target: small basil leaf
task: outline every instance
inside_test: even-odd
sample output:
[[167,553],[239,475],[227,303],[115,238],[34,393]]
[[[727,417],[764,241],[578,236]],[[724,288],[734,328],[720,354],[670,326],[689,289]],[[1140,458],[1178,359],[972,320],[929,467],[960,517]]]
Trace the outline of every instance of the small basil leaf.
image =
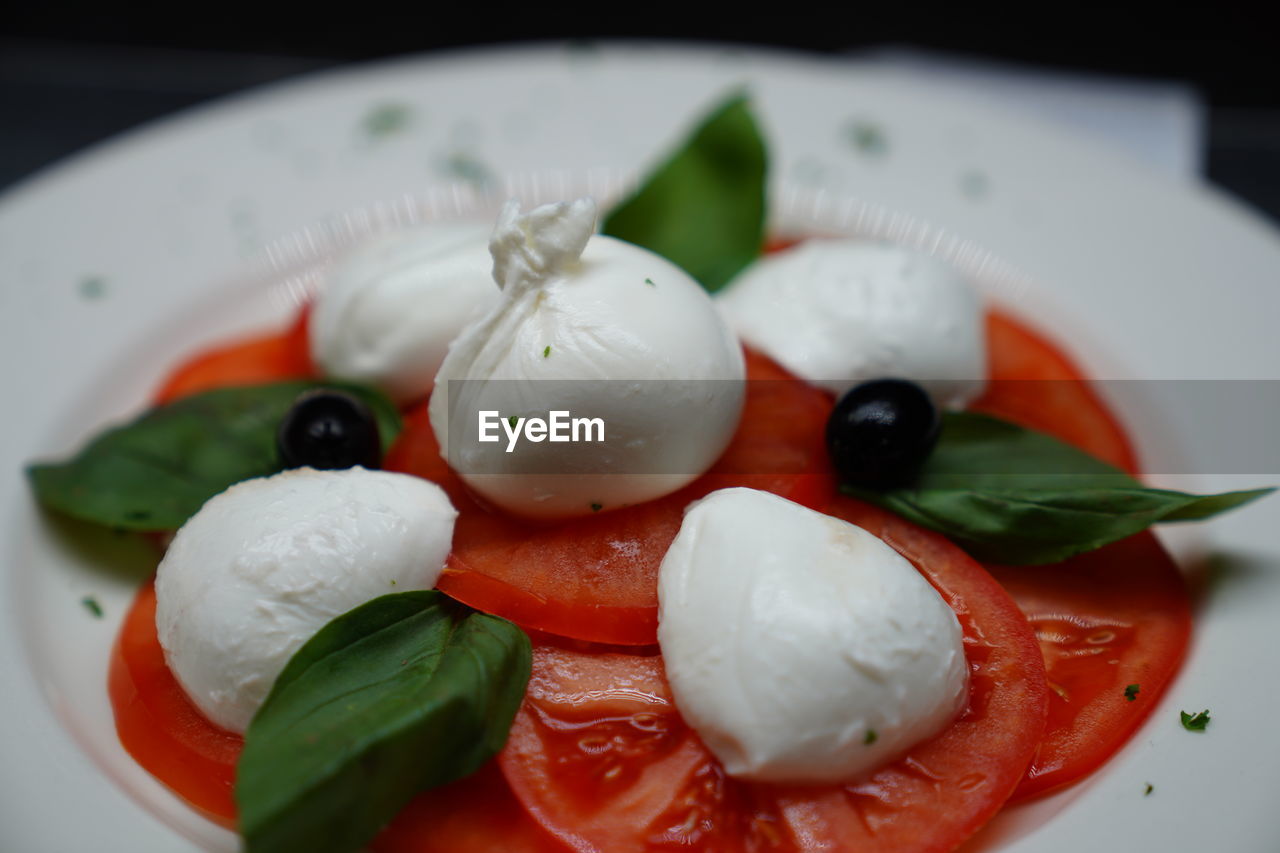
[[476,612],[433,590],[387,595],[332,620],[293,656],[250,725],[238,765],[235,793],[241,831],[249,853],[357,851],[418,792],[472,773],[502,748],[530,677],[531,642],[519,628],[505,620]]
[[126,530],[155,531],[177,529],[210,498],[241,480],[272,474],[282,469],[276,450],[276,429],[300,392],[317,387],[337,387],[361,397],[375,413],[384,447],[389,447],[400,430],[400,418],[393,404],[378,392],[361,386],[303,381],[292,381],[260,385],[219,389],[189,396],[149,411],[132,422],[100,433],[67,462],[31,465],[26,471],[38,500],[48,508],[88,522]]
[[1014,565],[1056,562],[1130,536],[1158,522],[1203,519],[1234,508],[1274,490],[1262,489],[1204,496],[1144,487],[1135,478],[1050,436],[984,415],[961,412],[944,414],[940,440],[915,483],[907,487],[881,491],[844,486],[845,491],[951,537],[978,559]]
[[744,95],[735,95],[715,110],[695,130],[686,142],[662,165],[650,175],[640,188],[605,217],[603,233],[650,249],[677,264],[713,293],[759,256],[764,240],[767,156],[763,139]]

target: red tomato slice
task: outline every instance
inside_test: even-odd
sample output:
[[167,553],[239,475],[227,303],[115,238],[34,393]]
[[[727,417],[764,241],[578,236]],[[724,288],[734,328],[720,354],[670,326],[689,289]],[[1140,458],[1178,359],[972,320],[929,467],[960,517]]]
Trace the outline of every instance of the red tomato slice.
[[740,485],[767,490],[812,507],[821,505],[834,488],[827,466],[823,434],[832,402],[827,394],[794,379],[760,355],[747,353],[749,386],[742,422],[728,450],[710,473],[677,493],[636,506],[558,524],[529,522],[478,507],[441,459],[424,405],[408,416],[403,434],[384,462],[385,469],[416,474],[444,485],[459,512],[450,560],[438,588],[473,607],[508,618],[525,627],[598,643],[640,645],[656,643],[656,580],[659,563],[679,528],[687,504],[715,489]]
[[494,853],[562,853],[566,850],[529,817],[515,798],[495,762],[490,762],[474,774],[442,787],[423,792],[408,804],[369,846],[372,853],[465,853],[487,851]]
[[280,332],[246,339],[217,347],[201,353],[179,365],[164,381],[155,395],[155,404],[163,404],[186,395],[222,387],[268,383],[281,380],[309,378],[314,375],[308,340],[308,308],[304,307],[289,328]]
[[[152,581],[142,586],[126,618],[113,652],[109,680],[109,691],[120,741],[138,763],[200,813],[222,825],[234,828],[236,813],[233,797],[236,763],[243,746],[243,738],[212,725],[190,701],[166,665],[155,627],[156,596]],[[515,800],[494,762],[471,776],[415,797],[371,845],[379,853],[486,850],[516,853],[551,853],[562,849],[531,820]]]
[[[988,567],[1027,615],[1039,639],[1050,685],[1048,725],[1037,755],[1013,798],[1020,800],[1070,784],[1093,771],[1123,745],[1153,709],[1179,669],[1187,649],[1191,619],[1188,591],[1177,566],[1151,533],[1143,533],[1056,565],[1020,567]],[[1128,685],[1139,685],[1132,701],[1126,695]]]
[[952,726],[862,782],[845,786],[772,786],[731,780],[677,713],[663,677],[660,657],[586,653],[539,646],[529,691],[500,760],[513,791],[533,817],[576,851],[660,849],[926,851],[951,850],[995,814],[1021,779],[1044,729],[1047,694],[1042,658],[1029,626],[1011,599],[982,567],[941,537],[874,508],[837,495],[827,511],[869,529],[905,555],[932,582],[960,618],[971,675],[969,705]]
[[109,676],[109,691],[121,744],[140,765],[198,811],[223,826],[233,826],[236,813],[232,794],[236,764],[244,739],[211,724],[190,701],[167,666],[155,625],[156,598],[153,581],[141,587],[126,617],[113,651]]
[[[1014,799],[1019,801],[1069,784],[1094,770],[1124,744],[1153,707],[1181,665],[1190,632],[1190,610],[1185,583],[1173,562],[1151,534],[1144,534],[1054,566],[990,567],[1037,629],[1051,686],[1049,719],[1044,740]],[[1131,473],[1138,470],[1136,455],[1122,427],[1087,382],[1079,367],[1045,338],[1008,315],[995,310],[988,315],[988,345],[992,382],[972,407],[1048,432]],[[1139,692],[1131,703],[1123,693],[1128,684],[1139,684]]]
[[1055,345],[1025,324],[998,310],[991,310],[987,318],[987,336],[990,382],[983,395],[971,404],[971,409],[988,413],[1050,434],[1130,473],[1139,471],[1136,454],[1125,432],[1107,406],[1089,384],[1086,375]]
[[670,697],[660,657],[579,652],[551,647],[536,647],[528,696],[514,723],[500,763],[514,792],[533,818],[575,851],[606,851],[674,849],[752,850],[762,834],[779,824],[777,812],[750,800],[751,787],[728,780],[715,760],[679,716]]

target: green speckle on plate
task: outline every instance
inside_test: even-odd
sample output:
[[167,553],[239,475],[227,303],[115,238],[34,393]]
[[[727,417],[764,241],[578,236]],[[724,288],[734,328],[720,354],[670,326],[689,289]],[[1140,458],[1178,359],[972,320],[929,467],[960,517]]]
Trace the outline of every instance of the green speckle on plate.
[[965,197],[971,200],[981,200],[988,195],[990,188],[990,181],[986,173],[977,169],[971,169],[963,174],[960,179],[960,190]]
[[405,130],[409,125],[412,115],[412,109],[403,103],[385,103],[372,107],[365,116],[362,122],[363,129],[368,136],[375,138],[382,138]]
[[106,295],[106,282],[105,278],[99,275],[91,275],[81,279],[78,285],[78,293],[82,299],[90,301],[101,299]]
[[844,128],[844,134],[845,138],[855,151],[866,156],[879,157],[887,155],[889,147],[887,134],[879,124],[866,119],[856,118],[847,122]]
[[478,188],[484,188],[490,185],[493,179],[491,170],[482,162],[468,153],[459,151],[448,156],[441,165],[441,169],[447,176],[470,184]]

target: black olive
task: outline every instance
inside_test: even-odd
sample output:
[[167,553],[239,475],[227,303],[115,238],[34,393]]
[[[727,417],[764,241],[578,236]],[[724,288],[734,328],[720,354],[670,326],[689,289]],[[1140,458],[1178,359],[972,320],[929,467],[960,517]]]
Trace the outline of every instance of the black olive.
[[887,488],[906,484],[914,478],[937,442],[941,424],[939,413],[926,392],[913,382],[896,379],[881,379],[863,383],[851,389],[838,401],[827,422],[826,439],[829,454],[842,481],[855,485],[876,488]]
[[285,468],[308,467],[319,469],[340,469],[353,467],[378,468],[381,463],[381,443],[376,419],[369,407],[360,399],[350,394],[330,389],[317,389],[301,393],[283,419],[277,432],[277,447],[280,459]]

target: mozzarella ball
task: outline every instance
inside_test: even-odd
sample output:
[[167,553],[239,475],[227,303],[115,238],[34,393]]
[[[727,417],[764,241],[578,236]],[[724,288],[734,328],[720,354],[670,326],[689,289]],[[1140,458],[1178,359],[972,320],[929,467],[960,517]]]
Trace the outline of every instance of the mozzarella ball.
[[[694,480],[715,462],[733,436],[742,410],[745,372],[741,348],[703,289],[682,270],[651,251],[606,236],[594,235],[595,205],[588,199],[542,207],[521,215],[517,206],[507,206],[490,243],[502,301],[454,342],[436,378],[438,392],[431,398],[430,418],[446,459],[473,491],[507,511],[531,517],[559,518],[607,510],[660,497]],[[545,418],[557,409],[575,418],[600,419],[604,441],[509,440],[504,425],[510,418]],[[478,437],[479,412],[496,412],[498,442],[484,443]]]
[[742,272],[721,295],[717,302],[744,343],[768,355],[792,373],[840,395],[862,381],[884,378],[909,379],[925,387],[939,407],[960,407],[983,391],[987,373],[983,306],[977,293],[955,269],[936,257],[902,247],[847,240],[813,240],[763,258]]
[[434,379],[450,343],[467,324],[479,318],[497,301],[487,244],[489,227],[483,224],[439,223],[383,235],[340,258],[328,273],[315,302],[309,325],[313,360],[327,376],[376,385],[402,404],[428,396]]
[[658,637],[677,708],[733,777],[786,784],[848,782],[876,768],[945,728],[965,704],[967,669],[958,619],[939,594],[907,560],[868,531],[762,491],[735,488],[718,491],[691,505],[660,567]]
[[179,529],[157,570],[157,632],[169,666],[191,700],[214,723],[233,732],[244,732],[286,663],[309,638],[335,617],[384,594],[433,588],[449,552],[456,513],[443,491],[433,483],[407,475],[361,469],[322,471],[304,468],[239,483],[211,499]]

